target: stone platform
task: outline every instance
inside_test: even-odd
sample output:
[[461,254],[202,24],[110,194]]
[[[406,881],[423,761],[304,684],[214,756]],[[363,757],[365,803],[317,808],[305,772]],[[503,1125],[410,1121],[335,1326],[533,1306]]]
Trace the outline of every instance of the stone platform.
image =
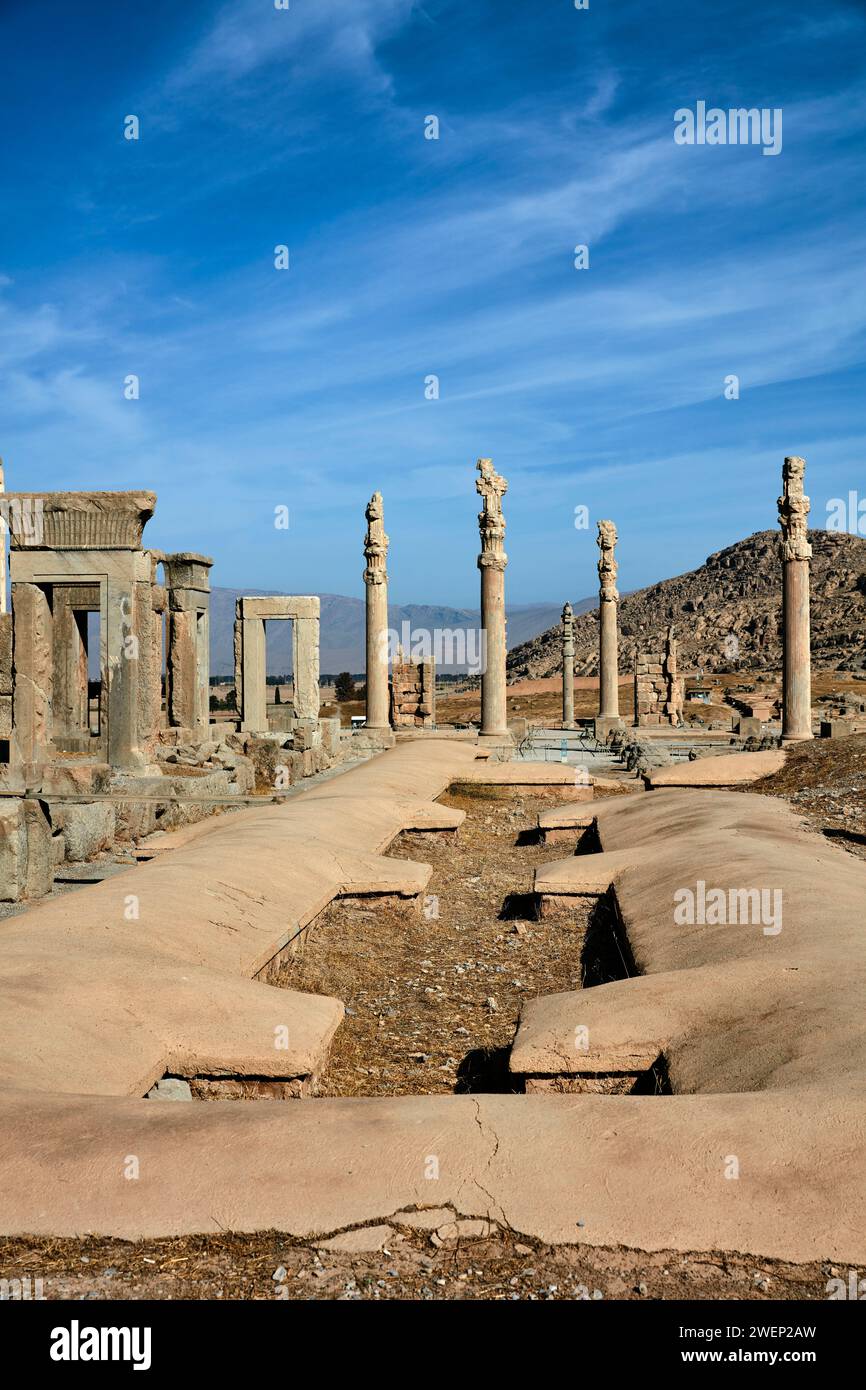
[[[669,790],[600,802],[595,812],[603,852],[572,857],[539,873],[541,882],[578,892],[613,891],[640,976],[527,1005],[511,1060],[517,1076],[638,1071],[664,1056],[674,1095],[485,1095],[167,1104],[141,1098],[160,1070],[264,1068],[277,1026],[301,1028],[294,997],[250,979],[338,892],[421,892],[424,866],[378,857],[401,829],[423,822],[435,799],[472,769],[474,750],[463,743],[407,743],[278,806],[178,832],[177,843],[149,864],[21,915],[0,929],[0,1008],[6,1021],[0,1063],[0,1232],[12,1234],[105,1234],[130,1238],[223,1230],[278,1230],[326,1239],[361,1227],[398,1225],[409,1210],[446,1209],[548,1242],[626,1245],[647,1250],[736,1250],[792,1260],[866,1261],[866,1033],[864,1029],[866,866],[805,829],[784,803],[738,793]],[[674,895],[698,884],[783,891],[781,931],[767,935],[761,925],[677,923]],[[321,1040],[339,1017],[339,1001],[300,996],[311,1031]],[[129,894],[140,902],[140,918],[124,919]],[[130,1154],[138,1161],[135,1181],[124,1170]]]
[[785,752],[781,748],[756,752],[743,752],[704,757],[647,772],[643,778],[647,788],[673,787],[711,789],[744,785],[779,771],[785,764]]

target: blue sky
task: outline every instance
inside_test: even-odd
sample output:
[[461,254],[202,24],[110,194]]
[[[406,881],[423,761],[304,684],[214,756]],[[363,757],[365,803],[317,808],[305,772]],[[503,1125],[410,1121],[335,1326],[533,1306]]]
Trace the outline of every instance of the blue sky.
[[[506,478],[510,601],[574,599],[596,588],[595,519],[611,516],[620,528],[620,586],[628,590],[681,571],[752,531],[773,525],[783,454],[805,454],[815,522],[822,525],[828,498],[866,489],[864,472],[866,7],[863,3],[683,5],[597,0],[579,12],[571,0],[298,0],[278,11],[271,0],[150,0],[146,3],[0,3],[4,127],[0,235],[0,447],[11,489],[154,487],[160,497],[148,543],[215,555],[214,584],[361,595],[363,507],[375,487],[384,492],[393,601],[477,605],[475,457],[489,454]],[[696,104],[783,109],[783,150],[773,158],[756,146],[679,146],[673,141],[674,110]],[[290,270],[274,269],[275,245],[289,245]],[[576,244],[590,246],[589,270],[573,268]],[[589,507],[591,530],[574,529],[574,507]],[[124,140],[124,117],[139,117],[139,141]],[[140,400],[124,399],[124,378],[140,377]],[[740,399],[724,399],[727,375],[740,377]],[[440,399],[425,400],[425,377],[439,376]],[[439,141],[424,139],[426,116],[439,117]],[[289,531],[274,528],[275,507],[289,507]]]

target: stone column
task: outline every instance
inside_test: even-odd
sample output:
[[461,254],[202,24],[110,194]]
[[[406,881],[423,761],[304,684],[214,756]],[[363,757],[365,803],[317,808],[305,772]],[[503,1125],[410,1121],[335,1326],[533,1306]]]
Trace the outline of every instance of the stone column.
[[167,705],[170,725],[191,730],[200,736],[207,731],[209,724],[209,609],[210,588],[209,572],[214,561],[209,557],[189,551],[163,556],[168,602]]
[[482,550],[477,561],[481,574],[481,622],[483,633],[483,671],[481,683],[481,737],[489,737],[501,741],[510,739],[507,723],[506,694],[506,658],[507,654],[504,579],[507,557],[504,551],[505,522],[502,509],[502,497],[507,490],[507,481],[494,471],[492,460],[481,458],[477,462],[476,490],[483,500],[483,509],[478,517]]
[[562,646],[562,725],[564,729],[574,729],[574,645],[573,612],[570,603],[566,602],[562,612],[563,641]]
[[11,586],[14,652],[13,725],[21,761],[36,762],[48,757],[51,734],[53,683],[53,620],[49,598],[45,587],[33,583],[13,582]]
[[150,592],[151,563],[147,551],[130,549],[114,551],[116,563],[109,569],[105,584],[101,586],[101,698],[100,729],[107,732],[107,761],[115,768],[138,772],[146,765],[146,729],[142,729],[142,694],[149,685],[152,611]]
[[260,733],[268,730],[266,698],[266,655],[264,622],[261,618],[243,616],[243,598],[236,601],[241,612],[236,622],[236,688],[238,692],[242,731]]
[[293,619],[293,716],[296,721],[304,721],[316,726],[318,721],[320,705],[319,671],[320,653],[320,599],[314,596],[305,596],[292,600],[297,614]]
[[778,499],[779,519],[782,533],[781,552],[783,571],[783,744],[812,738],[810,648],[810,561],[812,550],[807,538],[807,519],[810,508],[809,498],[804,494],[805,459],[790,455],[785,458],[783,470],[783,495]]
[[375,491],[365,511],[368,525],[364,543],[364,552],[367,563],[363,576],[366,588],[366,727],[370,729],[389,729],[388,654],[388,589],[386,564],[389,539],[384,529],[382,495]]
[[618,698],[618,636],[617,613],[618,591],[616,587],[617,565],[615,554],[617,535],[615,524],[607,519],[598,522],[597,542],[600,552],[598,571],[600,584],[599,625],[599,711],[595,726],[596,736],[604,739],[611,728],[621,725]]
[[152,743],[158,739],[160,729],[164,727],[163,710],[163,683],[164,669],[167,665],[164,649],[164,628],[167,621],[168,599],[166,586],[158,581],[157,569],[164,559],[162,551],[148,551],[151,558],[151,650],[150,673],[151,682],[150,703],[150,738]]

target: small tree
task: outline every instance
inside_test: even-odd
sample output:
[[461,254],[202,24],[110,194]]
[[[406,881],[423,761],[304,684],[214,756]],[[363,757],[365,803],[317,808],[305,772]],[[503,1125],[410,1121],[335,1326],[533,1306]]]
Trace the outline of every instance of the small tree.
[[353,679],[351,673],[347,672],[342,672],[337,676],[335,684],[335,690],[336,700],[340,703],[353,700],[356,693]]

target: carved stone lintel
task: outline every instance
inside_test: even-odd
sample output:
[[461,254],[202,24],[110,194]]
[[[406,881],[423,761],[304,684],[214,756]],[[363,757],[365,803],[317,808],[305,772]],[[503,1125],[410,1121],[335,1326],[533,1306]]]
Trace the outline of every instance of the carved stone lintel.
[[778,499],[779,520],[782,532],[781,551],[783,561],[796,560],[809,560],[813,552],[807,538],[807,520],[810,509],[810,501],[804,492],[805,459],[797,456],[789,456],[784,459],[783,474],[783,494]]

